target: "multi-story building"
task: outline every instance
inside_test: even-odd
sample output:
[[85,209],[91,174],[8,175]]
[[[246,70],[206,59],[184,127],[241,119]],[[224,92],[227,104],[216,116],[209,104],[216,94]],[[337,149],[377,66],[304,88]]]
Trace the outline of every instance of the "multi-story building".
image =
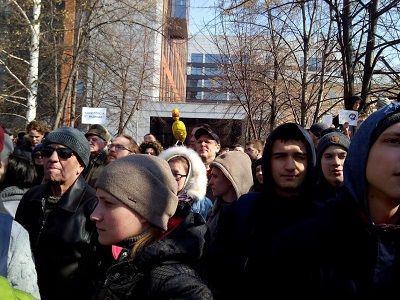
[[163,0],[163,30],[164,33],[161,39],[161,55],[160,78],[160,100],[168,102],[184,102],[185,98],[187,50],[188,32],[188,1],[184,0]]
[[220,90],[221,86],[219,79],[223,79],[224,75],[222,68],[223,65],[228,63],[225,55],[221,54],[219,50],[214,43],[209,40],[206,36],[200,36],[189,40],[188,59],[188,68],[186,93],[187,101],[204,101],[221,102],[231,100],[230,97],[229,92]]

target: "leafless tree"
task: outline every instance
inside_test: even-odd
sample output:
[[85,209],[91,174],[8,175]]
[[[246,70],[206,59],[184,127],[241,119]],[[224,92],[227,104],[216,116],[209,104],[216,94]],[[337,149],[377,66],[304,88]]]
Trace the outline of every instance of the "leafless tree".
[[[26,29],[27,35],[29,38],[29,42],[26,46],[29,54],[28,57],[19,55],[13,52],[13,48],[5,44],[1,46],[0,67],[11,77],[14,84],[13,93],[17,90],[23,90],[26,96],[19,96],[3,94],[0,99],[26,108],[25,118],[28,122],[34,119],[36,116],[38,85],[39,63],[40,24],[41,5],[42,6],[41,0],[33,0],[28,3],[14,0],[10,0],[3,3],[3,9],[11,14],[13,12],[15,18],[22,20],[22,24]],[[25,74],[18,71],[17,63],[22,63],[27,71]],[[25,98],[26,97],[26,101],[20,101]],[[18,32],[24,34],[16,30],[14,33]]]

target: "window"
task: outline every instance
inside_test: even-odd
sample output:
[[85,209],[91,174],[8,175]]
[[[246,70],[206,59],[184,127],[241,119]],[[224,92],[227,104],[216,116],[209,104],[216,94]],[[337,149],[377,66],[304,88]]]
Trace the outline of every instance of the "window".
[[169,3],[171,3],[170,11],[171,17],[182,19],[186,19],[187,17],[187,7],[186,0],[173,0]]
[[187,86],[190,87],[199,87],[199,80],[197,80],[189,79],[188,82]]
[[191,75],[202,75],[203,73],[203,68],[199,67],[201,68],[197,67],[192,67],[191,70]]
[[204,100],[217,101],[226,101],[227,99],[227,95],[226,93],[210,92],[204,92]]
[[222,76],[224,74],[222,70],[218,68],[205,68],[205,75],[208,76]]
[[191,62],[194,63],[203,63],[203,54],[196,53],[192,53],[191,56]]

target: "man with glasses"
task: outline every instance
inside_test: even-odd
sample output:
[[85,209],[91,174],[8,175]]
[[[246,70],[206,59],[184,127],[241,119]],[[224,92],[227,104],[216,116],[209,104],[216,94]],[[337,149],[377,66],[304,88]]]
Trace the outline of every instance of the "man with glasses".
[[85,136],[89,143],[90,151],[90,158],[89,163],[84,172],[83,175],[86,181],[93,187],[94,187],[98,177],[105,165],[107,160],[107,146],[111,138],[111,136],[106,128],[98,124],[93,124],[89,129]]
[[119,158],[138,153],[139,149],[137,142],[129,135],[123,134],[116,137],[112,140],[111,144],[108,145],[108,152],[107,163]]
[[93,277],[97,263],[92,242],[97,240],[97,234],[95,226],[89,218],[97,203],[94,189],[87,184],[82,175],[83,171],[88,164],[90,154],[89,145],[83,133],[74,128],[58,128],[47,135],[41,150],[44,162],[44,175],[46,183],[35,186],[26,192],[21,201],[17,210],[15,219],[19,222],[28,230],[38,276],[39,287],[42,299],[88,299],[90,284],[88,278]]

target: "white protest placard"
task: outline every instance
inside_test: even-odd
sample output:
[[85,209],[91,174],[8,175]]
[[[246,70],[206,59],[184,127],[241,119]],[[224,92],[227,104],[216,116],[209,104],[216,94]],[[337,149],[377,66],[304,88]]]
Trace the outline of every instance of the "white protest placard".
[[339,113],[339,124],[343,124],[346,122],[348,122],[350,126],[357,126],[358,114],[358,112],[353,110],[341,110]]
[[86,107],[82,107],[82,124],[102,124],[106,123],[107,119],[106,114],[106,108],[100,108]]
[[323,115],[321,121],[323,123],[329,126],[331,126],[333,121],[333,116],[329,114],[330,115]]

